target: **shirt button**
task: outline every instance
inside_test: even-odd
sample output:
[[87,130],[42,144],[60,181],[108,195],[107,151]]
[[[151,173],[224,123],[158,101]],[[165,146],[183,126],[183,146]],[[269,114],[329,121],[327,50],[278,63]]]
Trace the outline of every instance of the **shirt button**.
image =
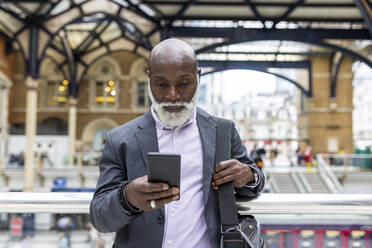
[[156,218],[156,222],[159,224],[162,224],[164,219],[162,215],[160,215]]
[[171,211],[174,213],[176,209],[173,207],[172,206]]
[[169,245],[173,244],[172,243],[172,240],[168,240],[167,243]]

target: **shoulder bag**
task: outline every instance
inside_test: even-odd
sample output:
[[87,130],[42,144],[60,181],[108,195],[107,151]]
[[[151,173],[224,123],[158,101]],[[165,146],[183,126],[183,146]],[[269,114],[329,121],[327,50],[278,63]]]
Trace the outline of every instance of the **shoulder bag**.
[[[219,186],[218,191],[219,209],[220,213],[221,233],[220,248],[264,248],[264,243],[260,235],[260,228],[255,218],[251,215],[245,216],[239,219],[238,216],[235,200],[235,195],[232,181],[223,185]],[[233,123],[223,119],[218,118],[217,121],[216,148],[216,163],[231,159],[231,138]]]

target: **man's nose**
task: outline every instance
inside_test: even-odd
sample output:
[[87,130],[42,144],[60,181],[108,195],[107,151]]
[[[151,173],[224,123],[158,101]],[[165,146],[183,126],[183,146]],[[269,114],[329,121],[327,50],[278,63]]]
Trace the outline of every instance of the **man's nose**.
[[180,98],[180,96],[175,86],[171,86],[169,90],[168,95],[167,94],[168,101],[175,102]]

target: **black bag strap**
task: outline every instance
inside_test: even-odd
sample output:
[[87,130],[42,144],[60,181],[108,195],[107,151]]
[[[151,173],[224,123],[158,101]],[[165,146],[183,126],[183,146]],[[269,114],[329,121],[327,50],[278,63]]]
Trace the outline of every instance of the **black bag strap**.
[[[237,210],[235,202],[235,197],[233,183],[232,182],[224,184],[218,187],[218,195],[220,215],[221,226],[221,230],[224,231],[230,227],[238,225],[238,221]],[[217,118],[216,148],[216,154],[215,158],[216,164],[219,162],[231,159],[231,135],[233,126],[233,122],[223,119]]]

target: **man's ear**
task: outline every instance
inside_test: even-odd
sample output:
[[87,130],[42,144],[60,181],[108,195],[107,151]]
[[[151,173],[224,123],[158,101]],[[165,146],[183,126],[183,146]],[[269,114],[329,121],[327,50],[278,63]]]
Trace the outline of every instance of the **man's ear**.
[[198,68],[198,73],[197,71],[198,79],[199,80],[197,80],[199,85],[200,81],[201,73],[201,68]]

